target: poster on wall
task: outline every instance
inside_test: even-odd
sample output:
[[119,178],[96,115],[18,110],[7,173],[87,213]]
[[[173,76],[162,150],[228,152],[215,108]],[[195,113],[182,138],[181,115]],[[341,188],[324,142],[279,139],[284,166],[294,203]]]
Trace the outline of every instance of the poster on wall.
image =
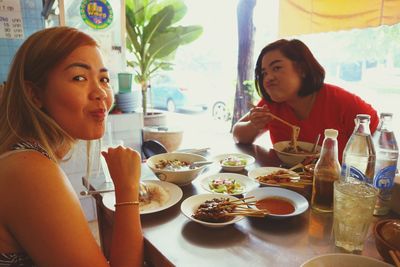
[[80,13],[83,20],[88,26],[94,29],[104,29],[108,27],[112,23],[114,14],[112,8],[110,4],[107,0],[82,0],[80,7]]
[[0,38],[11,39],[24,39],[24,34],[23,23],[20,5],[20,0],[0,0]]

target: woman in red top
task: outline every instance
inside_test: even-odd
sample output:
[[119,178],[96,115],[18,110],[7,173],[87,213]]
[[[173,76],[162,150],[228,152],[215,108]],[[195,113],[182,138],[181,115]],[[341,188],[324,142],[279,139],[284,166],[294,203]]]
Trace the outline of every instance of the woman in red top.
[[241,143],[253,143],[255,139],[263,133],[269,130],[272,143],[291,139],[292,131],[288,126],[272,118],[271,113],[302,129],[297,140],[309,142],[314,142],[319,133],[323,136],[324,129],[333,128],[339,131],[338,141],[339,151],[339,160],[341,161],[343,150],[354,129],[354,120],[357,114],[367,114],[371,115],[370,128],[372,134],[375,130],[380,120],[374,108],[359,97],[339,87],[324,83],[325,71],[312,54],[308,47],[302,42],[296,39],[290,40],[281,39],[266,46],[261,52],[257,60],[255,72],[256,88],[262,98],[260,102],[237,122],[233,128],[233,135],[236,142]]

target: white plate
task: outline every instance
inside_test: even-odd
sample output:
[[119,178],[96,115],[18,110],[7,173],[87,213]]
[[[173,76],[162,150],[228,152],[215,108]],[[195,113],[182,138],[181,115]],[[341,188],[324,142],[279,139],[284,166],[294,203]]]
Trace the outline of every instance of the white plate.
[[308,209],[309,205],[308,201],[301,195],[293,191],[287,189],[275,187],[260,187],[262,188],[257,188],[246,193],[244,197],[254,196],[256,200],[260,200],[269,197],[278,197],[285,198],[291,201],[295,208],[294,212],[290,214],[281,215],[273,214],[268,214],[267,216],[275,218],[284,218],[296,216],[304,212]]
[[[174,184],[168,182],[156,180],[144,180],[142,181],[146,184],[153,184],[157,185],[161,187],[168,193],[169,197],[169,199],[164,203],[160,206],[150,208],[141,210],[139,214],[148,214],[158,212],[166,209],[172,206],[178,202],[182,198],[183,194],[183,193],[180,187]],[[110,210],[115,210],[114,203],[115,205],[115,195],[114,193],[112,194],[104,194],[103,197],[103,202],[107,208],[112,209]]]
[[300,267],[318,267],[322,266],[337,267],[352,267],[356,266],[369,267],[389,267],[393,265],[391,265],[373,258],[360,255],[340,253],[331,253],[333,254],[328,254],[317,256],[303,263]]
[[233,196],[217,194],[201,194],[197,195],[194,195],[184,200],[181,205],[181,210],[184,215],[191,220],[198,223],[206,226],[215,228],[220,227],[221,227],[235,223],[239,221],[245,217],[241,216],[236,216],[231,220],[226,222],[218,223],[205,222],[194,218],[192,216],[200,205],[206,201],[208,200],[212,200],[214,198],[229,198],[230,200],[234,200],[239,199]]
[[287,171],[287,172],[291,174],[296,175],[300,178],[296,172],[288,170],[288,169],[276,167],[260,167],[252,170],[248,173],[248,177],[252,180],[260,184],[268,186],[281,186],[278,184],[271,184],[260,182],[257,179],[257,177],[261,176],[265,176],[278,171],[281,170]]
[[[203,178],[200,182],[201,186],[207,191],[213,193],[219,194],[234,195],[238,195],[243,194],[253,189],[257,188],[260,185],[249,179],[247,176],[239,174],[233,173],[220,173],[212,175]],[[242,190],[240,192],[232,194],[214,192],[209,186],[209,183],[213,180],[218,178],[227,179],[232,179],[234,180],[242,186]]]
[[[214,157],[214,160],[215,162],[216,160],[223,170],[228,171],[238,172],[244,169],[245,167],[250,165],[254,163],[255,162],[255,158],[249,155],[240,153],[228,153],[226,154],[221,154]],[[246,165],[232,166],[226,166],[221,164],[221,161],[231,156],[232,156],[244,159],[248,162],[247,163]]]

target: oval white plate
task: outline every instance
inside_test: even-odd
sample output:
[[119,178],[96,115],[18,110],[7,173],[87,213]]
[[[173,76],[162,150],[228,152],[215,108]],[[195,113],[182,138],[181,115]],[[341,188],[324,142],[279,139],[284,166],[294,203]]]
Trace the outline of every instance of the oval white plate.
[[[214,161],[217,161],[221,168],[226,171],[230,171],[237,172],[243,170],[245,167],[250,165],[254,163],[255,162],[255,158],[249,155],[240,153],[227,153],[225,154],[221,154],[214,157]],[[226,166],[221,164],[221,161],[231,156],[233,156],[244,159],[248,162],[247,163],[246,165],[232,166]]]
[[[166,202],[161,205],[160,206],[146,209],[146,208],[140,211],[140,214],[146,214],[158,212],[166,209],[176,204],[182,198],[183,194],[183,193],[180,187],[174,184],[168,182],[156,180],[144,180],[142,181],[146,184],[153,184],[157,185],[161,187],[169,194],[169,198]],[[115,205],[115,195],[114,193],[112,194],[104,194],[103,197],[103,202],[107,208],[112,209],[110,210],[115,210],[114,203]]]
[[294,213],[282,215],[272,214],[268,214],[267,217],[280,218],[284,218],[296,216],[304,212],[308,209],[309,205],[308,201],[301,195],[293,191],[287,189],[275,187],[260,187],[262,188],[257,188],[246,193],[244,197],[254,196],[256,200],[260,200],[269,197],[279,197],[289,199],[295,207]]
[[[211,175],[203,178],[200,182],[201,186],[207,191],[213,193],[219,194],[234,195],[238,195],[243,194],[249,191],[258,187],[259,185],[260,184],[256,183],[244,175],[233,173],[216,173],[218,174]],[[210,188],[209,183],[213,180],[218,178],[227,179],[232,179],[234,180],[242,186],[242,190],[240,192],[232,194],[215,192]]]
[[194,195],[184,200],[181,205],[181,210],[184,215],[191,220],[200,224],[210,227],[215,227],[213,228],[221,227],[235,223],[239,221],[245,217],[241,216],[236,216],[231,220],[226,222],[218,223],[205,222],[194,218],[192,216],[200,205],[206,201],[208,200],[212,200],[214,198],[222,198],[220,197],[229,198],[230,200],[234,200],[239,199],[233,196],[217,194],[201,194],[197,195]]
[[271,186],[281,186],[278,184],[271,184],[260,182],[257,179],[257,177],[261,176],[265,176],[277,171],[282,170],[286,171],[291,174],[296,175],[300,178],[296,172],[288,170],[288,169],[276,167],[260,167],[252,170],[248,173],[248,177],[252,180],[262,185]]
[[355,266],[370,267],[389,267],[393,265],[391,265],[373,258],[360,255],[341,253],[331,253],[333,254],[328,254],[317,256],[303,263],[300,267],[318,267],[322,266],[339,267],[351,267]]

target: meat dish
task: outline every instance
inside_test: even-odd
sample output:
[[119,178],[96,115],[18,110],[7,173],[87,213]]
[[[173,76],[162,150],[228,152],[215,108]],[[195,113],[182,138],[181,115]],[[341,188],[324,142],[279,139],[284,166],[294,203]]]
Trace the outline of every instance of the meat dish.
[[226,215],[234,211],[235,207],[229,202],[229,198],[214,198],[214,199],[206,201],[200,205],[192,216],[194,218],[203,221],[207,222],[216,223],[226,222],[232,220],[233,216]]

